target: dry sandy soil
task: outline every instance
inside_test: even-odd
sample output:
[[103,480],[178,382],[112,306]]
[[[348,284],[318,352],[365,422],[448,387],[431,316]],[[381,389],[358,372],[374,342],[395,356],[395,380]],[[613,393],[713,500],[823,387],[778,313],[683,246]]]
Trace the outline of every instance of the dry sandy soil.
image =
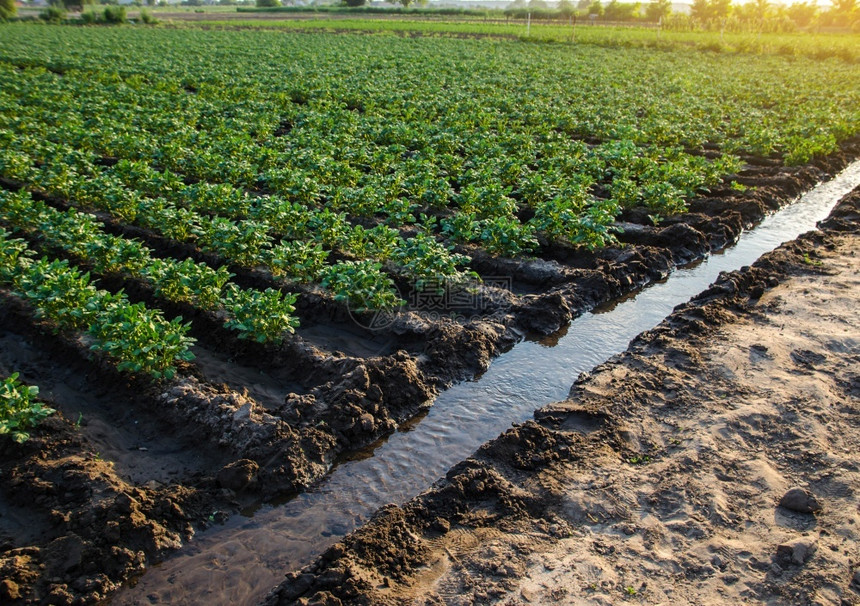
[[268,599],[268,604],[485,604],[860,604],[860,318],[858,302],[860,291],[860,190],[854,190],[823,227],[766,255],[751,268],[729,274],[631,345],[629,350],[577,380],[568,399],[538,411],[534,420],[511,429],[452,470],[429,491],[400,507],[387,506],[369,523],[330,549],[317,563],[291,575]]

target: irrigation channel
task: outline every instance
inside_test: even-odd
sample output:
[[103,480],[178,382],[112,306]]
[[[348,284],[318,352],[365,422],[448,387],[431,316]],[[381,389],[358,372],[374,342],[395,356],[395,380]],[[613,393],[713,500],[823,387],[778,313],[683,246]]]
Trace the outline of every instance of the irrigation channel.
[[261,507],[251,515],[238,515],[201,533],[181,551],[145,573],[134,587],[123,589],[112,601],[113,605],[159,604],[255,605],[286,573],[309,563],[326,548],[359,525],[385,503],[401,503],[425,489],[451,467],[511,425],[529,419],[536,408],[565,398],[577,376],[625,350],[631,338],[655,326],[677,306],[708,287],[721,272],[736,270],[755,261],[759,256],[811,229],[827,215],[840,198],[860,184],[860,160],[829,181],[820,185],[743,235],[734,246],[695,265],[675,270],[667,280],[650,286],[624,300],[579,317],[557,335],[540,340],[525,340],[496,360],[482,377],[456,385],[439,395],[426,416],[338,466],[319,485],[285,503]]

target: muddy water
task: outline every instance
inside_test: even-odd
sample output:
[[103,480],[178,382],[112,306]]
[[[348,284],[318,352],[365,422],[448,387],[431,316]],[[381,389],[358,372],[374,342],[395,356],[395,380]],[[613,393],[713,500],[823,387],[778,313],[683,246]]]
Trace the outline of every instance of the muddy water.
[[205,604],[209,606],[256,603],[281,580],[284,572],[308,563],[325,548],[356,527],[383,504],[403,501],[425,489],[450,467],[514,423],[528,419],[536,407],[565,398],[577,376],[625,349],[632,338],[659,323],[673,308],[709,286],[721,271],[733,271],[756,260],[760,255],[814,227],[844,194],[860,184],[860,161],[833,180],[812,190],[797,202],[765,220],[757,229],[744,234],[734,247],[695,266],[677,270],[663,283],[655,284],[615,306],[580,317],[556,338],[522,342],[497,360],[481,378],[455,386],[440,395],[426,417],[339,466],[317,488],[286,503],[258,509],[252,517],[238,516],[201,534],[182,551],[145,574],[134,588],[127,588],[113,600],[113,604]]

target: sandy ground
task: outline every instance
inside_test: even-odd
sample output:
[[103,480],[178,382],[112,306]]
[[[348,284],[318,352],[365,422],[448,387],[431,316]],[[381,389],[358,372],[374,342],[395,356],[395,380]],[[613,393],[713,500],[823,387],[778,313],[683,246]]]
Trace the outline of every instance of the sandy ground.
[[370,523],[328,551],[316,564],[291,575],[269,599],[269,603],[566,604],[860,604],[860,310],[859,191],[843,202],[841,229],[810,234],[765,256],[753,268],[731,274],[630,345],[630,349],[576,381],[569,399],[537,412],[534,420],[514,428],[450,471],[446,479],[404,506],[384,508]]
[[[856,237],[841,239],[835,255],[825,255],[826,273],[797,277],[764,294],[757,305],[766,311],[720,329],[703,347],[656,349],[640,364],[611,364],[578,388],[590,397],[610,397],[618,385],[660,380],[667,391],[653,402],[653,414],[633,415],[625,422],[631,449],[641,453],[642,462],[609,456],[596,478],[568,472],[560,511],[576,525],[570,537],[523,560],[523,576],[502,600],[511,603],[584,602],[609,605],[623,599],[644,603],[726,604],[743,602],[836,604],[860,602],[849,586],[860,562],[858,505],[860,434],[858,396],[860,374],[860,317],[857,313],[860,279]],[[794,485],[809,489],[823,506],[818,514],[799,513],[777,506],[782,496]],[[461,583],[459,570],[443,573],[433,589],[442,592]],[[518,540],[504,540],[495,547],[516,557]]]

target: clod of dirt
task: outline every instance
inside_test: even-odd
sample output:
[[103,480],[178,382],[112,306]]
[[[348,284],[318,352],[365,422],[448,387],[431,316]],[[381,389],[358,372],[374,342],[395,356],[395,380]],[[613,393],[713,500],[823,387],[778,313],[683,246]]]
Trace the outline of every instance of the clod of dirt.
[[800,513],[814,513],[822,509],[822,505],[814,495],[808,491],[800,487],[793,487],[786,492],[780,500],[779,505],[786,509]]
[[259,465],[254,461],[247,459],[241,459],[227,465],[218,472],[217,479],[219,485],[235,492],[240,492],[251,487],[256,483],[259,470]]
[[816,541],[808,539],[798,539],[781,544],[777,547],[775,560],[779,565],[784,566],[795,565],[800,566],[807,562],[815,553],[818,548]]

